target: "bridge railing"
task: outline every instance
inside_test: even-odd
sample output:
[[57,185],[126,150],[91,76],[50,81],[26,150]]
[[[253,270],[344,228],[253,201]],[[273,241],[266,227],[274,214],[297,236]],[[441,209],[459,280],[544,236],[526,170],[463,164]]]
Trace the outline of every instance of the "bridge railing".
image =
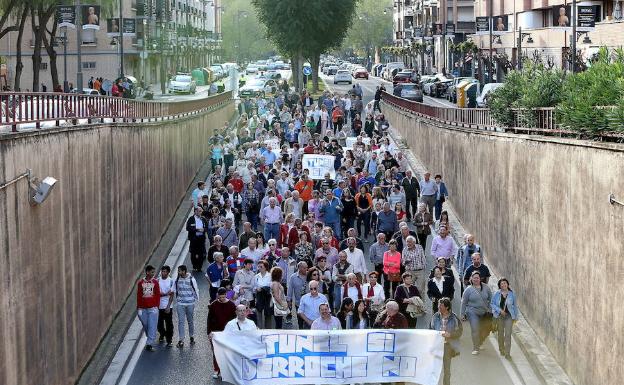
[[483,129],[491,129],[502,128],[528,132],[549,131],[553,133],[567,132],[558,128],[555,118],[554,108],[544,108],[534,109],[530,111],[530,119],[522,115],[528,113],[528,111],[514,110],[514,122],[511,126],[507,127],[495,120],[488,108],[471,108],[439,107],[416,102],[397,97],[388,93],[382,93],[383,100],[393,105],[408,111],[428,117],[448,124]]
[[159,119],[168,119],[200,113],[208,109],[222,104],[232,99],[232,92],[228,91],[217,95],[205,98],[181,101],[167,102],[137,100],[97,95],[68,94],[58,93],[0,93],[0,129],[9,127],[13,133],[26,128],[42,128],[64,124],[81,124],[97,122],[134,121],[147,121]]

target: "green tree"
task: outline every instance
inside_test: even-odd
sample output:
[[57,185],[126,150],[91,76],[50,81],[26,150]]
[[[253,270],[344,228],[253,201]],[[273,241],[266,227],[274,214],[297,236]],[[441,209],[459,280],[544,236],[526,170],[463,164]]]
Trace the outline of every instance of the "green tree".
[[[394,3],[390,0],[361,0],[357,8],[353,22],[341,47],[351,49],[361,56],[375,60],[375,53],[379,52],[381,47],[392,44],[392,12],[391,8]],[[385,9],[390,6],[390,10]]]
[[343,1],[325,0],[306,1],[302,0],[252,0],[260,21],[266,26],[266,35],[282,53],[291,58],[295,89],[299,91],[302,87],[302,65],[305,58],[316,58],[323,52],[333,47],[337,47],[342,41],[351,22],[358,0],[347,0]]
[[258,16],[248,0],[229,0],[222,15],[223,53],[225,60],[230,61],[239,61],[241,64],[246,61],[264,58],[273,54],[276,50],[272,43],[267,39],[263,25],[259,21]]

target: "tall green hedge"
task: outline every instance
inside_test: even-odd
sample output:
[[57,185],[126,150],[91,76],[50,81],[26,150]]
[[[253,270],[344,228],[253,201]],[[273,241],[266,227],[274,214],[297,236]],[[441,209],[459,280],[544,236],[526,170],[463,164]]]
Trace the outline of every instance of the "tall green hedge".
[[550,69],[539,63],[528,61],[522,71],[512,71],[507,75],[504,86],[497,89],[489,98],[489,107],[495,119],[501,124],[511,127],[514,123],[514,109],[518,117],[518,124],[526,126],[535,125],[536,114],[533,109],[541,107],[556,107],[556,122],[562,127],[590,134],[596,134],[606,131],[624,131],[624,50],[615,50],[611,52],[605,48],[601,48],[598,54],[590,60],[589,67],[586,71],[574,74],[566,74],[558,69]]

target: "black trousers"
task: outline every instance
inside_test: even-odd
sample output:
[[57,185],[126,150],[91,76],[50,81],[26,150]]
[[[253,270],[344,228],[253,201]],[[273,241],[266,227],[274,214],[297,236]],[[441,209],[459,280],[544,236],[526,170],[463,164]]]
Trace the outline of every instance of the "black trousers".
[[412,197],[406,197],[406,205],[405,209],[408,221],[411,221],[411,219],[417,212],[418,199],[416,195]]
[[426,250],[426,243],[428,236],[428,234],[417,234],[419,244],[422,246],[423,250]]
[[167,343],[171,343],[173,335],[173,325],[172,318],[173,312],[171,308],[167,314],[164,309],[159,309],[159,313],[157,327],[158,332],[160,336],[165,338]]

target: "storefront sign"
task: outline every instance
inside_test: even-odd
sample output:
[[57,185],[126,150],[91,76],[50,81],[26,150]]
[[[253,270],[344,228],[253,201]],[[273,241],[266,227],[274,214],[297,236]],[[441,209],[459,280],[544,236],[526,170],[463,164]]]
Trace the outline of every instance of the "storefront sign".
[[594,6],[591,5],[587,6],[578,6],[578,27],[583,28],[591,29],[595,28],[596,10]]

